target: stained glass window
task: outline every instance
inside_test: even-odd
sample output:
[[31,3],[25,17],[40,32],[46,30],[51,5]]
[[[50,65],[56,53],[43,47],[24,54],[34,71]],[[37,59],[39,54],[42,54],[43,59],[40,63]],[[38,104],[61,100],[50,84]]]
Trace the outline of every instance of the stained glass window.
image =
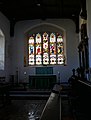
[[64,48],[64,42],[63,35],[62,35],[58,33],[49,33],[45,32],[41,34],[41,33],[34,34],[29,36],[28,43],[28,51],[29,55],[28,60],[29,60],[28,64],[31,65],[50,65],[65,64]]

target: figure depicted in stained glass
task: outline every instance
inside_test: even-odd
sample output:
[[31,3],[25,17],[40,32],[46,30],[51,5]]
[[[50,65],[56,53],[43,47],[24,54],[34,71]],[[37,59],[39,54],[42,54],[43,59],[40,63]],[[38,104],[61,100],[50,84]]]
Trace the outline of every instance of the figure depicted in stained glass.
[[58,54],[62,54],[63,52],[63,45],[62,47],[59,43],[58,50]]
[[49,64],[49,57],[48,50],[49,52],[48,43],[48,34],[45,32],[43,35],[43,64]]
[[62,48],[64,48],[63,44],[64,46],[63,41],[63,39],[61,35],[58,35],[57,38],[57,48],[58,52],[57,50],[58,55],[57,53],[58,57],[58,64],[63,64],[64,62],[64,53],[63,55],[64,49]]
[[36,34],[36,40],[35,38],[36,46],[36,55],[35,53],[36,59],[36,65],[38,65],[42,64],[42,54],[41,56],[42,50],[42,46],[41,48],[42,43],[41,34],[37,33],[39,34]]
[[54,33],[51,33],[50,36],[50,64],[56,64],[56,37]]
[[47,42],[48,40],[48,34],[45,32],[43,35],[43,41]]
[[34,46],[32,45],[29,46],[30,50],[30,54],[33,54],[34,52]]
[[38,65],[42,64],[41,58],[42,59],[40,55],[37,55],[36,58],[36,64]]
[[36,43],[41,43],[41,35],[38,33],[36,36]]
[[49,58],[48,53],[44,53],[43,56],[43,64],[47,64],[45,65],[49,64]]
[[40,44],[37,49],[37,54],[41,54],[40,48]]
[[43,53],[49,52],[48,51],[48,34],[45,32],[43,35]]
[[40,50],[42,49],[41,46],[41,35],[38,33],[36,36],[36,55],[40,55],[42,51]]
[[29,65],[34,65],[34,38],[35,37],[31,36],[29,38]]
[[51,50],[52,48],[52,52],[54,55],[54,49],[55,51],[54,46],[52,43]]

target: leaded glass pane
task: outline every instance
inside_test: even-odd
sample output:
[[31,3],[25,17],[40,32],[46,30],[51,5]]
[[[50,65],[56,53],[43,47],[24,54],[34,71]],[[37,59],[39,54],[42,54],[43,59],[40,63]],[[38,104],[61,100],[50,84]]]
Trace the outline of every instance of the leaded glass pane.
[[50,64],[56,64],[56,37],[54,33],[51,33],[50,38]]
[[44,53],[43,56],[43,64],[47,64],[45,65],[49,64],[49,57],[48,53]]
[[36,55],[36,65],[38,65],[42,64],[42,59],[41,55]]
[[29,38],[29,44],[28,42],[29,46],[29,65],[34,65],[34,37],[32,36],[30,37]]
[[63,52],[64,54],[64,48],[63,50],[64,46],[62,45],[64,45],[62,36],[60,35],[58,35],[57,38],[57,53],[58,57],[57,58],[58,64],[63,64],[64,62],[64,57]]
[[48,43],[48,34],[45,32],[43,35],[43,64],[49,64],[49,55],[48,52],[49,54]]
[[42,49],[41,42],[42,44],[41,39],[41,35],[38,33],[36,36],[36,63],[37,65],[42,64],[42,55],[41,57],[42,51]]

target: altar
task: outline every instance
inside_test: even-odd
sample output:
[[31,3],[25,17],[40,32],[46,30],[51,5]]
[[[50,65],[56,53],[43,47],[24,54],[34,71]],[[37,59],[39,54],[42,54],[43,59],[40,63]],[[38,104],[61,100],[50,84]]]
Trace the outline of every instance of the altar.
[[52,89],[54,85],[55,84],[57,79],[56,76],[57,75],[49,74],[39,74],[41,75],[37,74],[35,75],[29,75],[29,87],[33,89]]

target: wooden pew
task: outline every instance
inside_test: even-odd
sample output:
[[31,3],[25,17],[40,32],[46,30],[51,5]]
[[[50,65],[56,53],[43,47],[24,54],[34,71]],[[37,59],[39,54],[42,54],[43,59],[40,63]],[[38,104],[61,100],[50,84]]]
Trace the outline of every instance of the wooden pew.
[[10,98],[9,93],[11,86],[10,84],[2,83],[0,83],[0,95],[1,105],[6,105],[4,104],[10,103]]
[[56,84],[53,89],[47,102],[44,108],[39,120],[61,120],[61,103],[60,90],[61,90],[60,85],[58,85]]
[[91,110],[90,112],[91,104],[91,82],[89,81],[83,80],[77,79],[79,80],[73,80],[72,83],[72,91],[76,99],[74,99],[73,104],[73,106],[76,112],[78,113],[79,110],[79,114],[80,113],[84,116],[89,118],[90,120],[91,118]]

